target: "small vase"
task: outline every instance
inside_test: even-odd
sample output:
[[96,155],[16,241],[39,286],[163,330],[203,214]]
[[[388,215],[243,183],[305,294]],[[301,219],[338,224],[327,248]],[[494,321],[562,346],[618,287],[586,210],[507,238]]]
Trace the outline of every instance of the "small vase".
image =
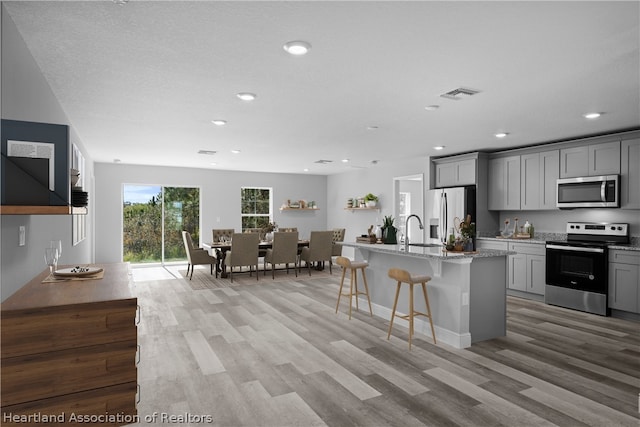
[[377,203],[375,202],[377,201],[371,200],[370,201],[366,201],[366,207],[371,208],[375,207]]
[[393,226],[388,226],[390,227],[385,227],[383,231],[383,242],[386,244],[397,244],[397,229]]

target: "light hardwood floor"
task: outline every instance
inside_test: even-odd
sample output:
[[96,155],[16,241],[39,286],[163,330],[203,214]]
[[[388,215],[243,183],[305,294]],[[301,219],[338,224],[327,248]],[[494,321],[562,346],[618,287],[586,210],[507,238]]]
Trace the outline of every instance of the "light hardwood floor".
[[[134,279],[143,317],[139,329],[141,356],[138,374],[141,390],[139,409],[141,423],[155,419],[156,424],[177,425],[165,417],[172,416],[183,425],[203,425],[186,422],[188,416],[208,415],[215,426],[603,426],[640,426],[640,323],[587,314],[510,297],[508,301],[508,336],[484,342],[462,350],[416,337],[409,353],[405,328],[395,328],[391,340],[387,341],[388,319],[368,316],[363,310],[348,321],[346,304],[335,314],[340,272],[337,268],[331,278],[300,277],[274,283],[262,277],[258,284],[217,289],[194,290],[175,270],[134,269]],[[197,268],[195,274],[208,274]]]

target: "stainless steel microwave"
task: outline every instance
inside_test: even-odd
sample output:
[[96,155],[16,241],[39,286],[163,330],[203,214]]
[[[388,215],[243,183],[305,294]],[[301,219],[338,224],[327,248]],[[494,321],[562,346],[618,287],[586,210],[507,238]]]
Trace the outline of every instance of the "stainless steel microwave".
[[619,206],[620,191],[619,186],[619,175],[608,175],[604,176],[595,176],[557,179],[557,208],[566,209],[588,207],[615,208]]

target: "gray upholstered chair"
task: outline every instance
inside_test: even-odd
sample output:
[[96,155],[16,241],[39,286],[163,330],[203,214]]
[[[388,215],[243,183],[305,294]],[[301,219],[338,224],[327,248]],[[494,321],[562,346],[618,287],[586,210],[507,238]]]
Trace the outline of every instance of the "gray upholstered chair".
[[222,237],[226,238],[227,241],[230,241],[235,231],[234,229],[212,229],[212,233],[213,241],[212,243],[217,243],[221,241],[220,238]]
[[[211,267],[211,273],[213,275],[214,267],[217,263],[217,259],[209,254],[207,250],[195,247],[190,233],[186,231],[182,231],[182,235],[188,262],[187,276],[189,276],[192,280],[193,271],[195,265],[205,265],[209,264]],[[218,275],[217,268],[216,270],[216,279]]]
[[312,231],[310,235],[309,246],[302,248],[300,255],[300,262],[305,261],[308,267],[309,275],[311,275],[311,264],[314,262],[323,262],[328,261],[329,263],[330,274],[332,274],[332,265],[331,261],[333,244],[332,240],[333,236],[333,231]]
[[257,279],[258,281],[258,268],[259,236],[257,233],[234,233],[232,237],[231,251],[227,251],[225,259],[225,265],[230,268],[228,272],[232,283],[233,281],[233,267],[249,266],[249,272],[251,276],[252,267],[255,267]]
[[333,244],[332,249],[332,256],[341,256],[342,254],[342,245],[338,244],[337,245],[334,243],[338,242],[343,242],[344,240],[346,229],[344,228],[334,228],[333,231],[333,235],[332,240]]
[[286,264],[287,275],[289,271],[289,264],[293,263],[297,278],[298,266],[298,232],[275,232],[272,245],[272,248],[267,249],[264,258],[264,273],[266,276],[267,264],[270,263],[271,265],[272,278],[275,278],[274,272],[275,268],[275,264]]

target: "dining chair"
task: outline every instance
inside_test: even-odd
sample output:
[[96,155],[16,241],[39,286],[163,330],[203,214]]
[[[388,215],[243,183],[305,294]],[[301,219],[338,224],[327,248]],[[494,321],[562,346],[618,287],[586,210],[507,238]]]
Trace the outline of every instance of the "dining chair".
[[[209,264],[211,267],[211,274],[213,274],[214,267],[217,263],[217,258],[209,255],[208,251],[203,248],[199,248],[195,247],[190,233],[186,231],[182,231],[183,242],[185,247],[185,251],[187,255],[188,262],[188,266],[186,275],[192,279],[193,271],[195,265],[204,265]],[[218,272],[216,268],[215,276],[218,277]]]
[[271,264],[272,279],[275,279],[274,269],[275,271],[275,264],[286,264],[287,275],[289,272],[289,264],[293,262],[296,278],[298,274],[298,232],[275,232],[273,237],[272,248],[267,248],[264,258],[264,275],[266,275],[267,267],[267,263]]
[[342,245],[334,243],[339,242],[343,242],[344,240],[346,229],[344,228],[333,228],[332,244],[333,242],[332,251],[332,256],[336,257],[342,255]]
[[259,234],[255,233],[234,233],[232,237],[231,250],[226,252],[225,265],[230,268],[228,272],[232,283],[233,281],[233,267],[249,266],[249,274],[251,275],[253,266],[255,266],[257,279],[258,281],[258,275]]
[[223,237],[228,241],[230,241],[235,231],[234,229],[212,229],[212,233],[213,241],[212,243],[217,243],[221,241],[220,238]]
[[302,261],[305,261],[308,267],[309,275],[311,275],[311,264],[314,262],[323,262],[328,261],[329,263],[330,274],[332,274],[332,264],[331,260],[332,256],[332,248],[333,244],[332,240],[333,236],[333,231],[329,230],[330,231],[312,231],[310,235],[309,246],[307,247],[303,247],[300,256],[299,268]]

